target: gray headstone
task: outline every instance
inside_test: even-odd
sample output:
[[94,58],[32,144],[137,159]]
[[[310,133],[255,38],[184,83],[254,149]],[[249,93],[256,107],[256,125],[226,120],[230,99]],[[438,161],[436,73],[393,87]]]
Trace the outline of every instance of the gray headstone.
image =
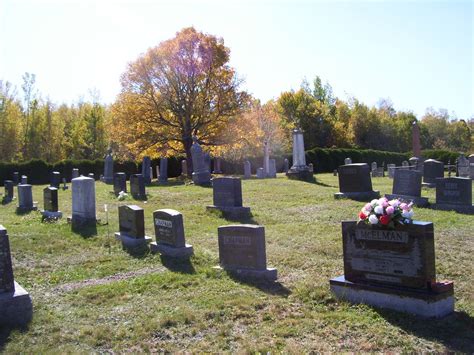
[[435,187],[436,183],[436,179],[440,177],[444,177],[444,165],[442,162],[431,159],[427,159],[423,164],[423,185],[429,187]]
[[58,189],[50,186],[43,189],[44,209],[45,211],[54,212],[58,212]]
[[269,159],[269,178],[275,178],[277,177],[276,166],[276,160],[274,159]]
[[61,176],[60,172],[54,171],[51,174],[51,179],[50,186],[58,188],[60,187],[61,177]]
[[474,164],[474,154],[470,154],[472,155],[469,155],[468,160],[469,160],[470,164]]
[[409,162],[405,160],[405,161],[402,162],[402,168],[407,169],[409,169]]
[[13,172],[13,176],[12,180],[15,186],[19,184],[20,180],[20,176],[19,172]]
[[295,129],[292,133],[293,143],[293,164],[286,174],[287,178],[308,181],[312,181],[314,178],[309,166],[306,164],[306,160],[304,146],[304,142],[303,131],[299,129]]
[[145,182],[142,174],[134,174],[130,176],[130,190],[133,197],[133,198],[138,199],[145,199],[146,197],[145,186]]
[[377,169],[377,163],[376,162],[372,162],[371,165],[371,170],[373,171]]
[[420,159],[417,157],[411,157],[409,160],[409,164],[413,169],[418,170],[420,167]]
[[126,174],[122,172],[118,172],[114,174],[114,182],[113,180],[114,188],[114,193],[117,197],[119,194],[119,193],[123,191],[123,192],[127,193],[127,187],[126,178]]
[[73,179],[79,177],[79,169],[75,168],[73,168],[72,171],[71,179]]
[[20,184],[17,186],[18,192],[18,203],[19,201],[18,209],[22,211],[27,211],[32,210],[34,209],[33,202],[32,189],[32,185],[28,184]]
[[230,225],[218,227],[219,262],[222,268],[226,270],[236,272],[237,275],[274,280],[278,277],[276,269],[267,269],[265,235],[265,230],[263,226],[251,225],[244,225]]
[[264,169],[262,168],[258,168],[256,173],[256,177],[259,179],[264,179],[265,177]]
[[106,184],[111,184],[113,183],[114,169],[114,162],[111,154],[110,151],[109,151],[105,158],[104,163],[104,169],[103,182],[108,183]]
[[187,165],[187,163],[186,159],[183,159],[181,162],[181,175],[183,176],[187,176],[188,172]]
[[338,169],[338,176],[340,192],[335,194],[335,198],[339,198],[344,197],[361,200],[370,200],[379,196],[379,191],[372,191],[372,183],[368,164],[362,163],[357,163],[355,164],[341,165]]
[[458,176],[460,177],[464,177],[469,178],[470,176],[470,165],[469,160],[463,155],[465,154],[461,154],[458,158],[457,164],[458,172]]
[[352,159],[348,157],[344,159],[344,165],[347,165],[352,164]]
[[144,181],[144,183],[148,185],[149,184],[151,183],[151,179],[150,172],[151,162],[150,157],[146,156],[143,158],[142,167],[142,174]]
[[162,183],[167,183],[168,179],[168,158],[161,158],[160,161],[160,169],[159,182]]
[[217,157],[214,160],[214,167],[213,174],[222,174],[221,163],[221,158]]
[[211,170],[211,158],[209,153],[205,153],[204,156],[205,165],[206,165],[208,171],[210,172]]
[[4,187],[5,191],[4,196],[4,202],[9,202],[13,200],[14,196],[14,182],[11,180],[5,180],[4,183]]
[[89,172],[88,177],[94,180],[95,182],[95,177],[94,173],[90,173]]
[[27,176],[23,175],[21,177],[21,184],[26,184],[28,183],[28,179]]
[[395,171],[397,170],[395,164],[387,164],[387,169],[389,178],[394,178]]
[[193,144],[191,148],[191,152],[193,165],[193,170],[192,177],[194,184],[199,185],[209,185],[210,183],[211,176],[208,163],[206,161],[205,155],[201,147],[198,143],[198,140],[196,136],[193,136]]
[[244,179],[250,179],[251,177],[251,164],[248,160],[244,162]]
[[289,162],[287,158],[284,159],[284,163],[283,172],[286,174],[288,172],[289,168]]
[[71,181],[72,185],[72,216],[71,220],[73,228],[85,225],[96,225],[96,208],[95,185],[94,179],[87,177],[81,176]]
[[474,163],[470,163],[470,178],[473,179],[474,179]]
[[396,195],[402,195],[416,197],[421,197],[421,187],[422,177],[421,172],[414,170],[406,170],[396,169],[394,177],[392,193]]

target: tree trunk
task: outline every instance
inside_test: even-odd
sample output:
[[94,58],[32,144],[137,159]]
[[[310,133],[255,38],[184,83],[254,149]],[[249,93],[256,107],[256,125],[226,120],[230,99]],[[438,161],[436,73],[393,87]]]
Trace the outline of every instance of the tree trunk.
[[193,168],[191,151],[192,143],[192,137],[190,136],[188,137],[183,137],[183,143],[186,155],[187,167],[187,174],[190,179],[192,176]]

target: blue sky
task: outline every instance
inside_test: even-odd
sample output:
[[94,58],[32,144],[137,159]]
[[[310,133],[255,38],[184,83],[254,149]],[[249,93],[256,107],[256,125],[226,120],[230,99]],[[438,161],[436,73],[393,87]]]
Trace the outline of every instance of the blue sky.
[[244,88],[263,101],[278,97],[281,92],[298,88],[305,77],[310,81],[317,75],[331,84],[336,95],[344,99],[353,96],[372,106],[381,98],[390,98],[397,110],[411,110],[420,117],[427,107],[445,108],[459,118],[474,117],[474,36],[473,32],[474,6],[473,1],[258,1],[229,1],[91,0],[0,0],[0,78],[16,84],[20,93],[21,77],[24,72],[36,73],[37,87],[44,96],[49,96],[55,102],[73,102],[81,96],[87,99],[90,88],[99,90],[103,102],[112,103],[120,88],[119,79],[128,64],[149,48],[172,36],[183,27],[192,26],[201,31],[222,37],[231,51],[231,64],[245,81]]

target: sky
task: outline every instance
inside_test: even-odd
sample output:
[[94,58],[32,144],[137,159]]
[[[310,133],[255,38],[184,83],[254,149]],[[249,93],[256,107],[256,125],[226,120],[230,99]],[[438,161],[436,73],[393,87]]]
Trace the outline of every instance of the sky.
[[279,96],[281,92],[299,88],[304,78],[311,82],[317,74],[332,86],[335,95],[344,100],[353,97],[369,105],[376,105],[382,98],[392,100],[395,109],[413,111],[419,118],[428,107],[447,109],[450,114],[460,119],[474,118],[474,1],[349,1],[257,0],[251,1],[199,0],[0,0],[0,79],[14,83],[20,96],[23,72],[36,74],[36,87],[42,95],[57,103],[72,103],[81,98],[89,100],[91,90],[99,91],[101,102],[112,103],[120,91],[120,78],[128,63],[135,60],[148,49],[173,36],[183,28],[193,26],[200,31],[221,37],[231,52],[231,64],[245,81],[242,88],[264,102]]

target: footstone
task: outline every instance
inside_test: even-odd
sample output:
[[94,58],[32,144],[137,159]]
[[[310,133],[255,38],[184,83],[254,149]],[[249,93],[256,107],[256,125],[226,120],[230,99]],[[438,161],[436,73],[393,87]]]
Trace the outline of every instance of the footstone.
[[33,204],[32,185],[28,184],[20,184],[17,186],[18,192],[17,190],[18,196],[18,204],[19,202],[17,209],[19,212],[25,212],[38,209]]
[[10,248],[9,239],[6,229],[0,225],[0,326],[25,326],[32,318],[33,309],[31,299],[29,295],[18,283],[14,281]]
[[151,184],[151,179],[150,172],[151,162],[150,157],[146,156],[143,158],[142,167],[142,173],[141,175],[143,176],[144,182],[147,185]]
[[119,217],[119,232],[115,233],[116,239],[121,240],[123,247],[128,248],[134,248],[142,246],[146,246],[147,243],[151,241],[151,238],[145,236],[144,217],[144,209],[135,205],[123,205],[118,207]]
[[442,162],[431,159],[427,159],[423,164],[423,186],[427,187],[432,188],[436,187],[436,179],[444,177],[444,165]]
[[54,171],[51,174],[50,186],[54,187],[59,188],[61,180],[61,176],[60,172]]
[[130,190],[133,197],[133,198],[138,199],[146,199],[145,184],[144,177],[140,174],[134,174],[130,176]]
[[244,179],[250,179],[251,177],[251,164],[248,160],[244,162]]
[[169,209],[162,209],[154,211],[153,216],[156,242],[150,243],[150,248],[152,252],[158,252],[166,256],[178,258],[188,258],[193,255],[193,246],[185,243],[185,238],[183,218],[182,214],[175,210]]
[[218,227],[219,261],[221,268],[243,278],[248,278],[263,279],[273,281],[277,280],[277,270],[273,268],[267,268],[265,238],[265,230],[263,226],[249,225],[230,225]]
[[389,199],[393,199],[398,198],[407,201],[413,201],[414,204],[418,206],[428,206],[428,198],[421,197],[421,185],[422,175],[420,171],[414,170],[405,170],[397,169],[395,172],[392,190],[392,194],[386,194],[385,196]]
[[95,185],[94,179],[87,177],[81,176],[71,181],[72,185],[72,213],[71,222],[73,229],[79,228],[83,226],[91,225],[95,225],[97,221],[96,218],[96,208]]
[[357,163],[355,164],[339,165],[338,172],[339,186],[340,192],[333,195],[336,198],[346,198],[363,201],[369,201],[380,196],[379,191],[372,191],[372,184],[370,174],[370,169],[367,163]]
[[474,207],[472,204],[472,181],[470,178],[454,177],[449,178],[440,178],[436,179],[436,202],[433,206],[433,208],[441,210],[453,210],[461,213],[474,214]]
[[206,207],[209,210],[219,210],[226,216],[232,218],[247,218],[250,214],[250,207],[242,207],[242,186],[240,178],[230,177],[214,178],[212,183],[213,187],[213,204]]
[[167,183],[168,179],[168,159],[166,158],[161,158],[160,161],[160,174],[158,179],[159,183],[163,184]]
[[6,203],[11,202],[14,198],[14,182],[11,180],[5,180],[4,183],[4,188],[5,192],[4,193],[3,202]]
[[360,225],[353,221],[344,221],[342,227],[344,266],[344,275],[330,280],[331,289],[337,297],[355,303],[365,303],[373,306],[411,313],[426,317],[441,317],[453,312],[454,308],[453,287],[452,282],[436,283],[435,262],[434,235],[433,223],[429,222],[414,221],[408,225],[399,226],[394,230],[368,226],[364,224]]
[[113,187],[114,185],[114,192],[115,196],[118,196],[120,192],[122,192],[127,193],[127,189],[126,174],[122,172],[119,172],[114,174]]
[[299,129],[295,129],[292,133],[293,141],[293,164],[291,168],[287,171],[286,176],[291,179],[294,179],[308,181],[313,181],[314,179],[313,173],[310,168],[306,163],[304,144],[303,132]]

